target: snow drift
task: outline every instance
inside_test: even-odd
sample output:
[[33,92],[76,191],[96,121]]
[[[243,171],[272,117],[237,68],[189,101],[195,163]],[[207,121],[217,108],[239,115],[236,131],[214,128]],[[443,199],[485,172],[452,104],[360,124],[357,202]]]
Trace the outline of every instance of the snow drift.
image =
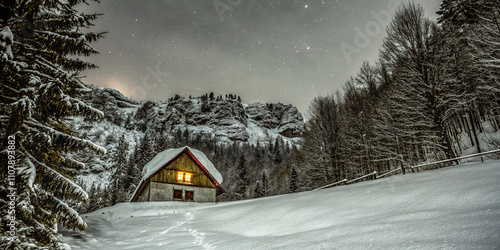
[[84,232],[61,231],[61,238],[75,249],[369,249],[492,249],[500,246],[500,161],[490,161],[486,163],[475,163],[412,174],[394,176],[383,179],[327,189],[244,201],[207,204],[168,202],[124,203],[83,215],[90,228]]

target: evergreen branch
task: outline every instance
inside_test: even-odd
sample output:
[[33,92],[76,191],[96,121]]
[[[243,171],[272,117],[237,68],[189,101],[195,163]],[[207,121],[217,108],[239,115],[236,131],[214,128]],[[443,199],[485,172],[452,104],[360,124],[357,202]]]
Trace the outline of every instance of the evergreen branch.
[[[85,36],[80,36],[84,39],[78,38],[73,38],[64,36],[54,32],[46,31],[37,32],[46,36],[37,36],[37,40],[43,40],[43,43],[48,50],[60,53],[63,55],[72,55],[89,56],[94,54],[98,54],[98,51],[90,46],[85,40]],[[61,52],[61,48],[65,50]]]
[[[28,188],[34,193],[35,193],[35,191],[33,187],[36,179],[36,168],[32,161],[28,158],[30,157],[26,157],[23,159],[27,166],[18,168],[18,176],[28,176],[26,177],[22,177],[26,179],[26,180]],[[22,151],[21,154],[23,154]]]
[[39,128],[49,133],[54,140],[65,142],[65,148],[71,151],[81,150],[81,148],[87,148],[91,150],[100,154],[106,154],[106,149],[88,140],[78,138],[61,132],[47,126],[41,124],[31,117],[28,121],[25,121],[26,128],[30,129],[29,125],[30,126]]
[[86,202],[89,198],[87,193],[79,186],[71,180],[49,167],[45,164],[39,161],[33,156],[25,149],[21,146],[23,152],[32,162],[41,167],[38,172],[40,180],[38,184],[45,190],[50,190],[52,194],[63,199],[68,200],[75,200],[82,201]]
[[[47,197],[46,196],[44,206],[51,211],[56,211],[55,215],[58,221],[62,221],[64,226],[65,227],[73,230],[78,229],[83,231],[87,229],[87,224],[83,220],[81,216],[75,210],[69,206],[64,202],[57,198],[53,195],[46,193]],[[88,196],[87,199],[88,201]]]
[[[1,83],[0,83],[2,87],[3,87],[15,93],[19,93],[19,90],[17,90],[7,85],[6,86],[3,82]],[[2,93],[4,92],[3,90]],[[13,98],[12,96],[11,98]]]
[[[42,57],[37,55],[36,58],[37,59],[42,61],[37,61],[39,64],[45,67],[50,71],[48,72],[54,72],[57,79],[61,79],[60,78],[64,79],[64,82],[68,82],[76,85],[76,88],[86,89],[87,87],[77,79],[76,79],[72,77],[66,72],[62,70],[56,65],[53,63]],[[53,80],[54,78],[51,77],[47,79]]]
[[105,116],[103,112],[83,102],[78,99],[71,97],[69,97],[69,99],[72,103],[72,106],[75,107],[75,111],[80,111],[84,113],[82,114],[87,114],[87,115],[100,119],[104,118]]

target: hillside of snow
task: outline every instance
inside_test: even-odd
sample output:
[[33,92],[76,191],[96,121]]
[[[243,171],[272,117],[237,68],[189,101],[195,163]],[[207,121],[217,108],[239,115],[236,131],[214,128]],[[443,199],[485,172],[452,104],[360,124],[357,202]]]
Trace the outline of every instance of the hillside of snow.
[[491,160],[484,163],[469,163],[457,166],[411,174],[392,176],[387,178],[321,190],[242,201],[207,204],[168,202],[140,203],[123,203],[82,215],[90,228],[85,232],[61,231],[61,238],[75,249],[308,249],[494,249],[500,247],[500,161]]

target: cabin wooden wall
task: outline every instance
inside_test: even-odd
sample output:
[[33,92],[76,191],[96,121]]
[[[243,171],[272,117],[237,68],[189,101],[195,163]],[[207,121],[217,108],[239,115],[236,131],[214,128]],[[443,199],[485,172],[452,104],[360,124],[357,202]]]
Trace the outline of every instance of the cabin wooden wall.
[[142,191],[142,192],[139,196],[137,200],[139,202],[149,201],[150,187],[150,183],[148,183]]
[[[201,187],[206,187],[215,188],[215,186],[210,180],[196,164],[188,155],[184,153],[183,155],[178,158],[168,166],[164,169],[155,175],[150,178],[152,182],[179,184],[190,185]],[[192,178],[191,183],[185,183],[177,181],[177,171],[180,171],[192,173]]]

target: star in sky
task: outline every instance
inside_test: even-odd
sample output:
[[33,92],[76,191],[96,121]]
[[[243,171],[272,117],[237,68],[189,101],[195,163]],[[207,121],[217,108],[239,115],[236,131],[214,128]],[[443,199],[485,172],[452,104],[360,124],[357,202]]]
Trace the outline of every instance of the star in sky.
[[[366,25],[377,20],[376,14],[386,11],[393,0],[375,0],[329,1],[307,0],[286,1],[272,0],[268,1],[250,0],[237,1],[217,0],[230,6],[221,19],[212,1],[185,1],[181,0],[147,1],[132,0],[128,1],[103,1],[99,4],[81,5],[79,9],[88,13],[105,13],[97,21],[92,30],[109,32],[106,38],[91,44],[102,53],[85,59],[98,65],[99,69],[86,71],[84,81],[90,84],[117,89],[129,97],[142,100],[166,100],[176,94],[183,96],[198,96],[211,92],[222,95],[231,93],[241,96],[244,102],[274,102],[291,103],[304,113],[314,97],[341,90],[344,83],[358,72],[362,62],[366,60],[374,64],[385,33],[385,28],[373,36],[367,46],[348,56],[343,51],[344,44],[354,46],[358,30],[364,32]],[[435,12],[439,9],[440,0],[414,0],[423,5],[429,17],[436,18]],[[160,79],[161,83],[147,87],[141,81],[149,73],[149,79]],[[148,67],[154,71],[170,73],[156,77],[148,71]],[[407,0],[394,0],[399,3]]]

